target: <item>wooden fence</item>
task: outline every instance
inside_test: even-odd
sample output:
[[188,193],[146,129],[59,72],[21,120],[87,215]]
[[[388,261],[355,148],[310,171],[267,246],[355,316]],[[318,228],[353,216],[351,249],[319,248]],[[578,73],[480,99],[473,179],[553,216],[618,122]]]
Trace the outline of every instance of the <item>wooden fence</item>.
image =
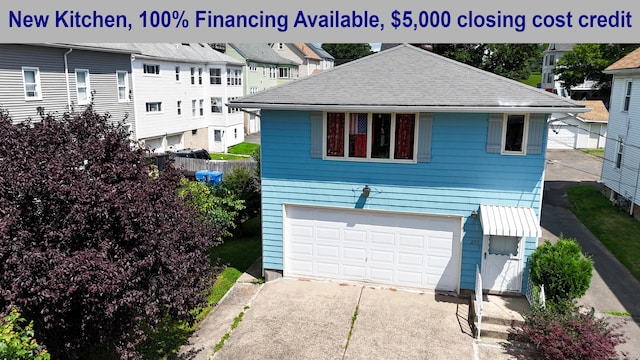
[[241,167],[251,171],[256,170],[257,162],[252,159],[244,160],[208,160],[188,158],[182,158],[176,157],[174,162],[176,169],[182,169],[187,172],[195,172],[201,170],[218,171],[223,172],[223,175],[232,172],[237,168]]

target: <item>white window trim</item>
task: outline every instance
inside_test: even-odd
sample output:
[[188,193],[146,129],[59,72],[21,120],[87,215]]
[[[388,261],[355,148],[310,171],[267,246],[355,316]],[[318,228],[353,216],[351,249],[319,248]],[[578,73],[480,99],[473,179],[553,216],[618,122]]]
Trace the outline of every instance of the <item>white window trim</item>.
[[[517,155],[522,156],[526,155],[528,135],[529,123],[529,113],[505,113],[504,115],[502,129],[501,151],[501,155]],[[509,115],[524,115],[522,150],[520,151],[509,151],[505,150],[506,141],[507,125]]]
[[[29,101],[34,100],[42,100],[42,95],[40,75],[40,71],[38,67],[22,67],[23,88],[25,100]],[[34,74],[36,89],[35,87],[36,96],[27,96],[27,90],[26,86],[27,84],[25,76],[25,71],[33,71],[36,73]]]
[[[622,112],[628,113],[631,105],[631,97],[633,90],[633,85],[632,87],[633,81],[631,80],[626,80],[625,83],[624,89],[624,93],[622,99],[623,103],[622,104]],[[628,105],[626,109],[625,108],[626,103],[628,98]]]
[[[625,143],[623,138],[619,136],[618,141],[617,148],[615,153],[614,168],[616,170],[621,170],[623,165],[624,149],[624,145]],[[617,160],[620,159],[619,161]]]
[[[415,114],[413,154],[413,159],[394,159],[395,145],[396,115],[399,113],[393,112],[367,112],[363,111],[349,112],[331,111],[345,114],[344,157],[327,156],[327,112],[323,112],[322,153],[322,160],[328,160],[366,162],[396,163],[417,164],[419,133],[419,113],[401,113],[399,114]],[[390,143],[389,147],[390,158],[386,159],[376,158],[371,158],[373,130],[372,132],[373,114],[378,113],[391,114]],[[367,113],[367,144],[366,157],[362,158],[348,156],[349,144],[348,140],[349,130],[348,120],[351,113]]]
[[[76,97],[78,105],[83,105],[90,104],[91,102],[91,94],[90,77],[90,73],[88,69],[75,69],[75,79]],[[86,73],[85,80],[86,95],[87,99],[82,101],[81,101],[79,96],[78,73],[82,72]]]
[[[162,114],[163,112],[162,105],[162,101],[148,101],[150,102],[145,102],[145,114]],[[159,111],[148,111],[148,104],[158,104]]]
[[[156,64],[144,63],[142,64],[143,76],[147,76],[158,77],[160,76],[160,65]],[[158,73],[149,73],[145,71],[145,68],[148,66],[152,66],[158,69]]]
[[[128,75],[128,71],[123,70],[119,70],[117,71],[116,72],[116,79],[118,95],[118,102],[121,103],[126,103],[130,101],[129,96],[129,86]],[[125,95],[124,99],[120,99],[120,92],[119,75],[119,74],[124,73],[124,90]]]

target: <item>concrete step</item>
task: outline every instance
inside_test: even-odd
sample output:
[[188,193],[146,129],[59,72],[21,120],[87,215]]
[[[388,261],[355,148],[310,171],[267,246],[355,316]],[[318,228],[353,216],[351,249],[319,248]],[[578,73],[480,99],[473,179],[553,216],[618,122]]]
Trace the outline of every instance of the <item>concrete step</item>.
[[525,323],[522,319],[506,317],[500,317],[485,315],[483,315],[482,320],[482,324],[491,324],[500,325],[508,327],[518,327]]
[[509,340],[509,329],[513,329],[511,326],[501,325],[502,324],[485,323],[483,319],[480,335],[481,340],[488,338],[498,340]]

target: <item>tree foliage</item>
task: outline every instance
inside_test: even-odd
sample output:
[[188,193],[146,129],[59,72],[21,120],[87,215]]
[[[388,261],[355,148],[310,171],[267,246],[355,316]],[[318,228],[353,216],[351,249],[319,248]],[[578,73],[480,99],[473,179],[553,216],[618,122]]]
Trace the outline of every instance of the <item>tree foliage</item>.
[[570,52],[565,53],[561,58],[557,60],[554,72],[565,89],[570,90],[571,88],[581,84],[587,80],[591,80],[596,82],[595,88],[600,88],[600,96],[608,99],[610,95],[612,75],[603,73],[604,69],[640,46],[640,44],[601,44],[589,43],[587,44],[575,44]]
[[335,58],[335,64],[338,65],[358,59],[369,55],[373,53],[371,47],[369,43],[323,43],[321,47]]
[[521,359],[587,360],[617,359],[621,356],[626,359],[626,354],[618,354],[615,346],[625,343],[626,339],[619,329],[619,325],[609,325],[606,321],[595,317],[593,311],[587,314],[576,311],[567,314],[541,309],[537,309],[526,315],[524,324],[511,331],[514,340],[530,344],[533,348],[531,353],[515,352],[516,358]]
[[238,199],[235,194],[219,185],[212,185],[199,181],[193,181],[183,178],[180,183],[181,187],[178,191],[179,195],[184,198],[187,203],[198,209],[202,220],[208,222],[210,225],[223,231],[222,236],[227,236],[231,235],[230,230],[236,228],[236,224],[241,212],[245,209],[244,201]]
[[433,52],[463,63],[503,76],[516,80],[526,79],[530,76],[532,69],[537,67],[536,63],[541,62],[541,47],[537,44],[433,44]]
[[50,354],[38,344],[35,338],[35,333],[33,329],[33,322],[28,322],[25,327],[23,324],[27,322],[20,314],[15,307],[12,307],[7,315],[0,318],[0,359],[7,360],[50,360]]
[[544,285],[545,295],[548,302],[555,303],[561,306],[584,295],[589,288],[592,275],[593,261],[582,254],[579,244],[572,239],[561,238],[554,244],[547,240],[533,252],[530,258],[531,270],[530,274],[532,282],[536,285]]
[[144,336],[139,326],[145,323],[152,327],[166,316],[187,320],[191,319],[190,310],[203,300],[211,269],[207,249],[216,245],[220,231],[199,220],[197,210],[187,206],[177,194],[180,176],[171,165],[157,176],[152,176],[142,149],[133,149],[121,122],[114,125],[107,115],[99,115],[89,106],[84,112],[42,116],[40,121],[14,125],[6,112],[0,113],[0,306],[16,305],[25,318],[33,322],[36,333],[56,359],[86,357],[87,345],[103,344],[117,348],[122,358],[136,358],[135,346]]

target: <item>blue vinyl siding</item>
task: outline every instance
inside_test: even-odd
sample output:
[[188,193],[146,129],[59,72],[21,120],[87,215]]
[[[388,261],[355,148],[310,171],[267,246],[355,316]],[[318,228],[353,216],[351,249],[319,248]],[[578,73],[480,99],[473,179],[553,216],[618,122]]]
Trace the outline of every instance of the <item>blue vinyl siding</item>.
[[[532,207],[539,216],[543,183],[544,153],[524,156],[510,156],[487,152],[488,114],[433,113],[430,162],[413,164],[327,160],[310,157],[311,139],[311,112],[283,111],[263,110],[261,118],[262,134],[263,250],[264,268],[282,270],[283,222],[282,204],[300,204],[463,216],[461,275],[460,289],[472,289],[475,281],[475,266],[481,262],[482,242],[482,230],[479,219],[469,216],[472,210],[478,210],[480,204]],[[364,201],[359,196],[364,185],[371,187],[371,196]],[[528,253],[535,247],[535,239],[530,239],[526,245]]]

